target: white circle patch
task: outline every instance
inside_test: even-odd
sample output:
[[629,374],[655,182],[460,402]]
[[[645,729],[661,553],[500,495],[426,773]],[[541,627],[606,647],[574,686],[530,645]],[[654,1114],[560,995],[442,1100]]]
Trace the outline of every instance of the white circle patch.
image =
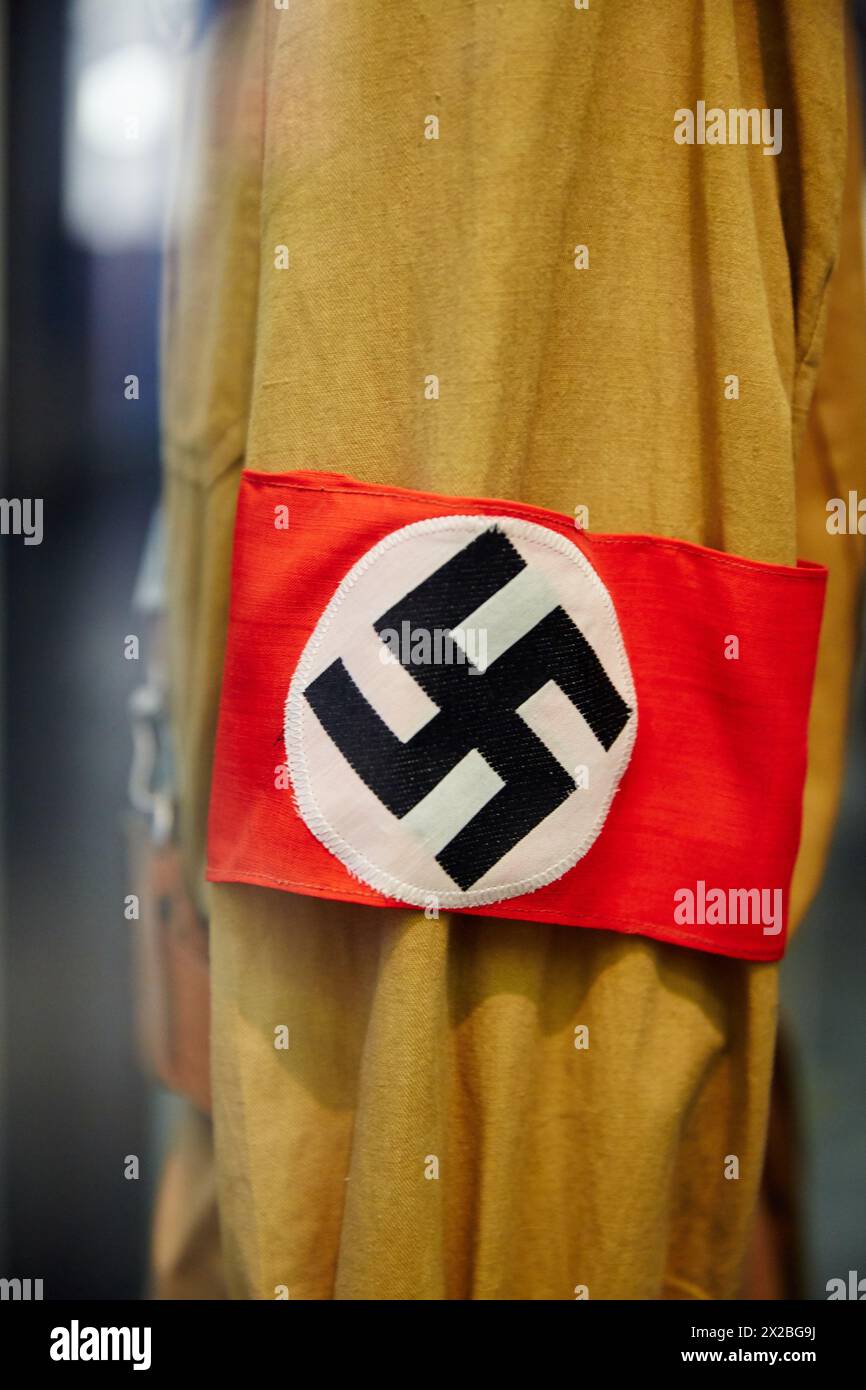
[[599,577],[577,545],[550,528],[507,516],[463,515],[429,519],[395,530],[363,556],[341,582],[307,642],[290,685],[285,712],[286,753],[297,806],[306,825],[355,877],[391,898],[418,906],[467,907],[488,904],[536,890],[562,876],[589,850],[602,828],[633,747],[638,722],[634,685],[613,603]]

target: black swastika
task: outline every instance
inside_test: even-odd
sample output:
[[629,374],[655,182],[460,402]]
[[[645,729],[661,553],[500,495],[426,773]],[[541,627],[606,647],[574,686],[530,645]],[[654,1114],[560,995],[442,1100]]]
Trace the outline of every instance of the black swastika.
[[[480,673],[443,648],[440,662],[403,664],[439,710],[409,741],[402,742],[380,717],[353,680],[341,659],[334,660],[306,689],[305,696],[325,730],[358,775],[396,817],[403,818],[472,750],[477,750],[505,783],[435,857],[459,888],[467,890],[573,792],[577,784],[515,710],[550,680],[554,682],[580,712],[604,750],[610,750],[632,713],[611,682],[592,647],[562,608],[557,606]],[[524,569],[526,563],[503,532],[492,526],[384,613],[374,625],[378,634],[408,622],[413,630],[454,629]]]

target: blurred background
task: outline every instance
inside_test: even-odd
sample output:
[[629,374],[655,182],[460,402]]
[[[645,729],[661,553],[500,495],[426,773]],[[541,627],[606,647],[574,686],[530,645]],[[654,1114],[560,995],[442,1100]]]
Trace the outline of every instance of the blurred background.
[[[171,120],[186,55],[208,7],[184,0],[4,0],[0,57],[4,96],[0,145],[4,182],[2,217],[4,328],[0,346],[5,392],[2,495],[43,498],[47,524],[41,546],[6,537],[2,546],[0,676],[4,834],[0,926],[0,1276],[43,1279],[46,1298],[135,1298],[145,1294],[149,1212],[173,1102],[141,1077],[135,1058],[124,826],[131,745],[127,706],[144,664],[124,658],[124,637],[141,630],[130,601],[159,484],[157,359],[161,236]],[[866,913],[866,688],[861,660],[844,804],[823,889],[783,968],[783,1003],[803,1124],[806,1295],[824,1299],[827,1279],[866,1269],[866,979],[859,970]],[[140,1159],[138,1179],[123,1176],[129,1154]],[[866,0],[854,10],[861,39],[866,29]]]

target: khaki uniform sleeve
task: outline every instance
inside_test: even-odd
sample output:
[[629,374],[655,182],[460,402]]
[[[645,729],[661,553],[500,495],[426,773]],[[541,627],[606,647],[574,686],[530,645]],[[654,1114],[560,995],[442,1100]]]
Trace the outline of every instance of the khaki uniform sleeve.
[[808,774],[805,788],[801,845],[792,885],[791,930],[799,924],[819,884],[835,822],[844,772],[852,674],[857,652],[862,578],[866,540],[861,534],[832,534],[828,529],[828,501],[841,498],[848,508],[849,491],[866,498],[866,300],[862,227],[863,173],[861,102],[853,40],[850,35],[847,70],[849,138],[837,264],[830,283],[824,345],[797,470],[797,517],[798,555],[827,565],[829,576],[810,723]]

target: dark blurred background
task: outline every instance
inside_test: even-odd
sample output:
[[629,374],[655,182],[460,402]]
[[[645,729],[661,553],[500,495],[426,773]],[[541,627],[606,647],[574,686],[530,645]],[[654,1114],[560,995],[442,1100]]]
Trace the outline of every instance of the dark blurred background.
[[[158,491],[157,321],[162,194],[172,74],[147,4],[134,0],[34,1],[7,5],[6,71],[8,444],[3,495],[44,498],[45,532],[41,546],[5,543],[5,653],[6,888],[3,965],[7,1059],[2,1131],[5,1141],[2,1273],[44,1279],[47,1297],[138,1297],[142,1291],[158,1132],[155,1102],[136,1068],[132,1031],[130,939],[123,908],[128,887],[124,829],[131,740],[126,705],[143,663],[124,659],[124,636],[141,630],[129,607],[147,525]],[[125,1156],[140,1157],[140,1179],[124,1178]],[[139,399],[126,399],[125,379],[139,378]]]
[[[122,911],[128,885],[124,831],[130,748],[127,702],[143,663],[124,660],[124,636],[141,630],[129,604],[159,481],[157,371],[159,251],[170,118],[182,57],[183,0],[6,0],[3,9],[4,111],[0,158],[5,174],[5,371],[6,403],[3,496],[44,498],[45,534],[39,547],[5,538],[1,581],[5,622],[0,659],[5,834],[0,972],[0,1019],[4,1035],[0,1093],[0,1276],[43,1278],[46,1298],[135,1298],[145,1292],[149,1211],[170,1104],[137,1071],[133,1039],[129,926]],[[866,696],[861,665],[845,800],[823,889],[783,968],[783,995],[805,1124],[807,1296],[823,1299],[828,1278],[866,1271],[866,983],[860,970],[866,900]],[[140,1179],[124,1178],[126,1155],[139,1156]],[[138,377],[138,400],[126,398],[125,381]],[[857,27],[866,31],[866,2],[856,8]]]

